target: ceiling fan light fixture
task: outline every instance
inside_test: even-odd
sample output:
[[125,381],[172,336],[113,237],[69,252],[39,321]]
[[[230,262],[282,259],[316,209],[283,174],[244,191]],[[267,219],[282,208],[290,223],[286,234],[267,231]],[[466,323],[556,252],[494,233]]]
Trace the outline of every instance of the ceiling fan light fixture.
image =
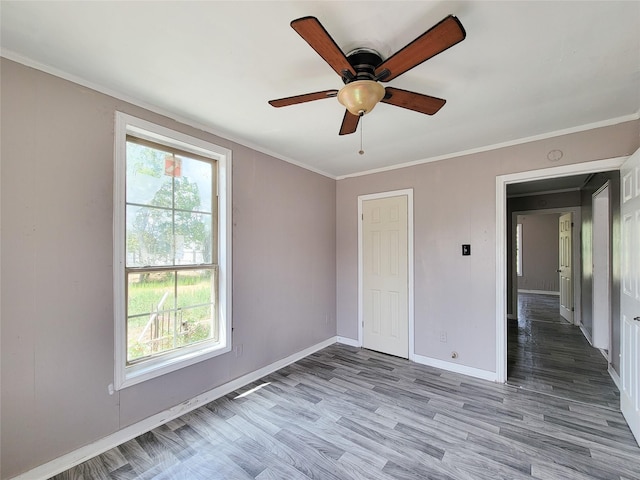
[[373,80],[358,80],[346,84],[337,94],[338,101],[353,115],[361,116],[371,111],[375,106],[385,96],[385,89],[381,84]]

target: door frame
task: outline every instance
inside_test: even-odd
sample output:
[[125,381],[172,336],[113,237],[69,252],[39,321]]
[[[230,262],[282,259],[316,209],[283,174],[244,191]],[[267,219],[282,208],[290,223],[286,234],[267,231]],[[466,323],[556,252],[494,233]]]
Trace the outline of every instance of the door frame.
[[628,156],[586,162],[496,176],[496,303],[495,307],[496,315],[496,382],[505,383],[507,379],[507,263],[507,228],[506,188],[508,184],[519,183],[537,180],[582,174],[596,173],[609,170],[619,170]]
[[[606,181],[597,191],[592,194],[592,262],[593,266],[592,279],[594,290],[592,297],[592,332],[590,343],[594,346],[596,327],[596,303],[605,301],[607,305],[607,353],[606,357],[609,364],[611,360],[610,356],[612,348],[612,336],[611,287],[612,274],[611,265],[611,200],[610,181]],[[596,202],[605,191],[607,192],[606,201],[606,236],[606,245],[601,245],[595,241],[595,232],[602,231],[596,228]],[[606,300],[599,294],[595,288],[596,269],[595,260],[596,254],[603,255],[605,260],[600,273],[606,276],[607,283]],[[600,247],[604,247],[602,252]]]
[[408,294],[407,298],[408,304],[408,339],[409,343],[408,354],[409,360],[415,361],[414,336],[414,225],[413,202],[413,188],[404,189],[363,195],[358,195],[358,295],[358,329],[357,346],[362,347],[363,343],[363,264],[363,251],[362,247],[363,241],[362,223],[363,207],[363,202],[365,201],[400,196],[407,196],[407,250]]
[[[580,235],[575,235],[575,230],[572,234],[572,272],[574,315],[573,325],[580,325],[582,312],[581,311],[581,283],[575,281],[575,277],[580,277],[581,273],[581,256]],[[515,240],[515,231],[518,215],[535,215],[572,213],[572,222],[576,225],[581,225],[581,216],[582,210],[579,205],[574,207],[566,207],[546,209],[517,211],[512,211],[512,230],[511,234]],[[511,274],[512,278],[512,311],[517,314],[518,302],[518,287],[517,274],[514,263]],[[512,241],[512,250],[511,255],[515,256],[515,246]]]

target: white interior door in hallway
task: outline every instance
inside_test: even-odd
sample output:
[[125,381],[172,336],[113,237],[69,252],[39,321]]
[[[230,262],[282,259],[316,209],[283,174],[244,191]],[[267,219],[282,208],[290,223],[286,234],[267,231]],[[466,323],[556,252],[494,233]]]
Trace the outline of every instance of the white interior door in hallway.
[[610,240],[610,206],[609,185],[608,183],[592,195],[592,275],[593,281],[592,312],[593,326],[592,343],[594,347],[607,351],[607,359],[611,348],[610,341],[611,319]]
[[622,225],[621,266],[622,281],[621,290],[621,380],[622,386],[621,397],[621,410],[639,444],[640,444],[640,149],[624,163],[621,169],[621,220]]
[[399,195],[362,201],[361,227],[362,237],[360,246],[362,254],[362,313],[363,347],[404,358],[409,358],[409,310],[408,295],[409,291],[408,238],[408,195]]
[[559,266],[558,270],[559,276],[560,302],[560,312],[561,316],[573,324],[574,318],[574,309],[573,304],[574,297],[573,293],[572,270],[572,230],[573,224],[571,212],[559,216]]

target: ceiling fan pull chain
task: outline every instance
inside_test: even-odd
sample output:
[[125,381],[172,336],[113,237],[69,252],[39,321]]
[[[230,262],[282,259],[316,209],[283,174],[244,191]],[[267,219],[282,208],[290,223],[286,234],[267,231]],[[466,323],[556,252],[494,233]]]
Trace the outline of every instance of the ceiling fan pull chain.
[[360,149],[358,153],[361,155],[365,154],[364,153],[363,146],[363,119],[364,115],[362,114],[360,114]]

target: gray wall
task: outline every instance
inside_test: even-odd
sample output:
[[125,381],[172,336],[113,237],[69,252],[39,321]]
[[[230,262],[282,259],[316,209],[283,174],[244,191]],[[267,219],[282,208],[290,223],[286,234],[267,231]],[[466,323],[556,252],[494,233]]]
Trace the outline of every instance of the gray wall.
[[610,236],[611,294],[611,311],[612,327],[610,332],[612,344],[612,352],[610,352],[611,364],[617,373],[620,374],[620,262],[618,261],[620,253],[620,171],[612,171],[595,174],[581,192],[582,228],[581,246],[582,266],[583,275],[582,280],[582,297],[581,301],[582,317],[582,325],[589,335],[593,335],[593,278],[592,267],[593,263],[592,250],[592,221],[593,217],[592,198],[593,194],[609,180],[611,229]]
[[[337,305],[338,335],[357,339],[357,195],[414,187],[415,303],[415,354],[495,372],[496,350],[495,332],[496,320],[496,232],[496,176],[574,163],[628,155],[635,151],[639,144],[639,121],[633,121],[612,126],[425,164],[389,171],[339,180],[337,190]],[[563,159],[556,163],[547,161],[547,153],[555,148],[564,151]],[[472,256],[461,257],[459,246],[470,242]],[[448,331],[448,343],[439,342],[439,333],[442,329]],[[454,360],[450,356],[452,349],[460,355]]]
[[559,292],[559,276],[557,272],[559,257],[559,243],[558,224],[560,214],[534,214],[532,215],[518,215],[518,223],[522,224],[522,275],[518,277],[518,288],[525,290],[537,290],[549,292]]
[[[37,466],[213,388],[336,335],[335,273],[335,181],[91,90],[3,59],[1,65],[2,139],[1,216],[2,220],[1,391],[2,478],[7,478]],[[106,387],[113,382],[114,331],[113,326],[112,229],[113,150],[114,113],[116,109],[232,149],[233,153],[233,312],[234,342],[243,344],[243,355],[236,359],[232,352],[109,395]]]

